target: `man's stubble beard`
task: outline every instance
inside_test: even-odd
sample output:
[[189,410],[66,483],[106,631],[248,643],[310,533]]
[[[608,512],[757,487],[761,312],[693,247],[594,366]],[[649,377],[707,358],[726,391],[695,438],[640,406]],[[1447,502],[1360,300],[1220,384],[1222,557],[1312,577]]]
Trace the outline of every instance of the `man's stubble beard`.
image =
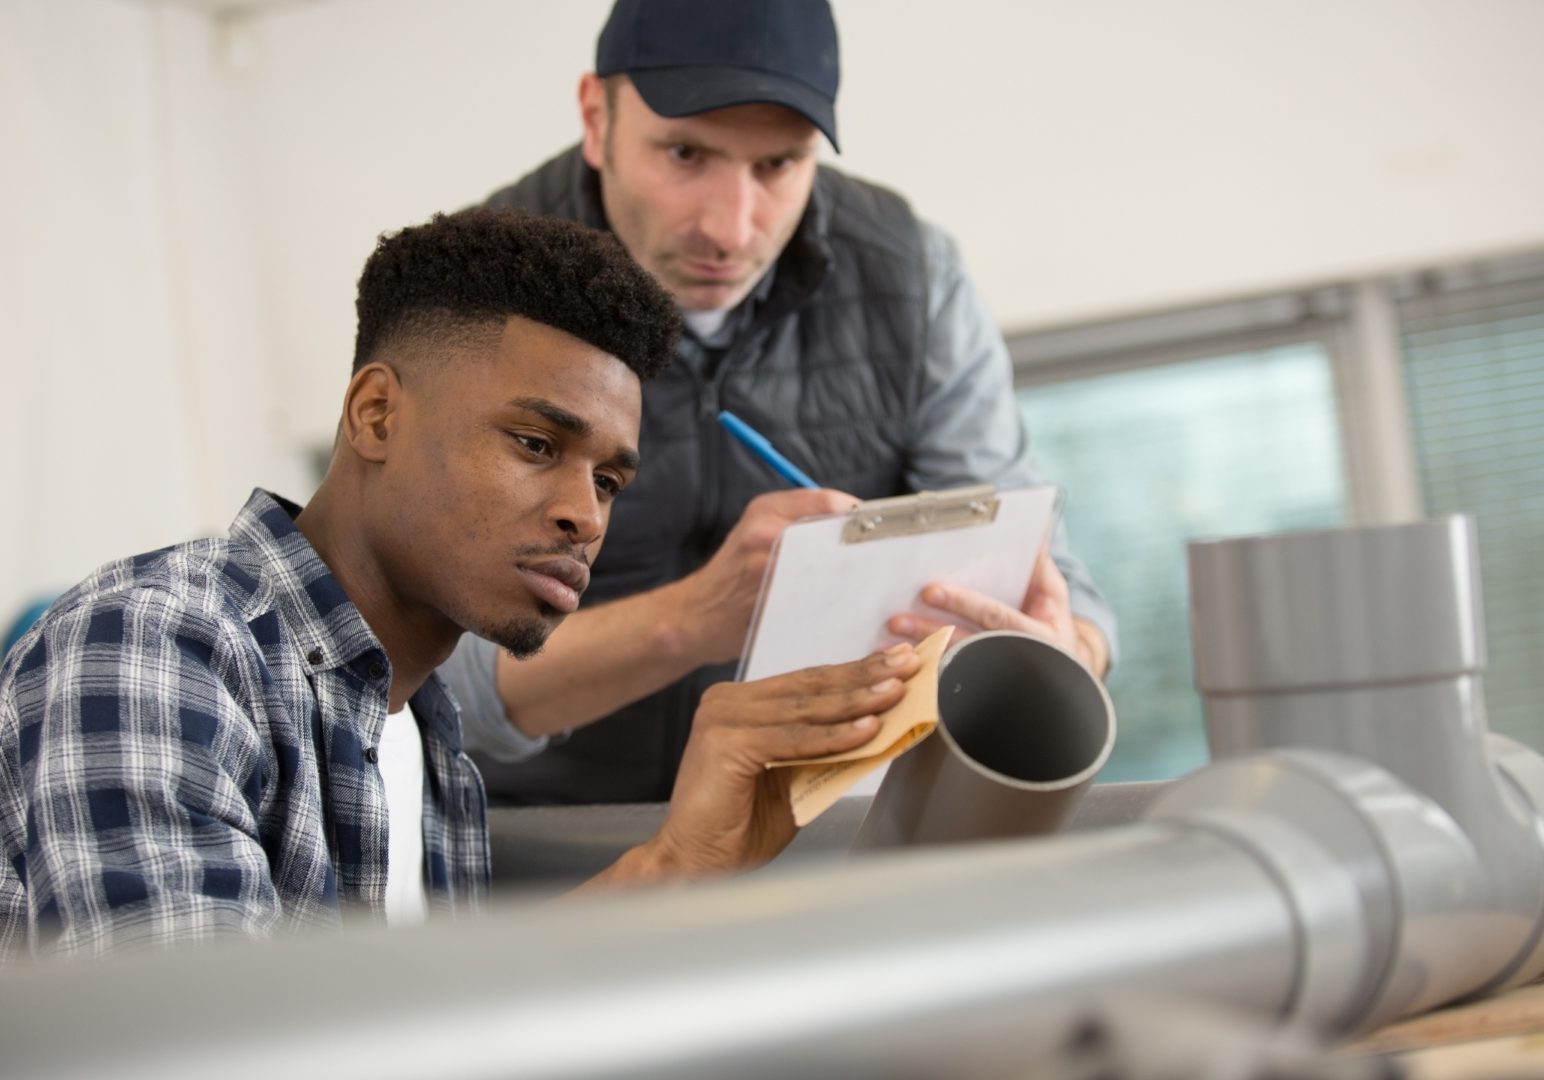
[[517,659],[526,659],[540,652],[553,628],[546,620],[535,617],[525,617],[479,631],[479,635],[504,649]]
[[[515,616],[504,622],[484,626],[470,631],[504,649],[519,661],[540,653],[551,633],[565,616],[545,601],[537,598],[536,603],[537,614],[533,616]],[[566,544],[546,546],[526,545],[516,551],[517,556],[535,556],[557,554],[575,558],[588,565],[589,557]]]

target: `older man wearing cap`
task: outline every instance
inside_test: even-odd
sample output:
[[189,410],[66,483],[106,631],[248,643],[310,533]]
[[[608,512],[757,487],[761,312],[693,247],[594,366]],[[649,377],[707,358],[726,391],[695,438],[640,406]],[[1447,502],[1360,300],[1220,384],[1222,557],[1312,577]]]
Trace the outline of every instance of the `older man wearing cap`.
[[[465,707],[467,732],[495,801],[529,803],[655,802],[669,796],[696,702],[708,684],[731,677],[772,543],[784,524],[803,516],[843,511],[861,499],[982,482],[1008,486],[1038,482],[1013,394],[1008,353],[950,238],[917,218],[899,195],[816,163],[819,137],[837,147],[838,45],[826,0],[618,0],[598,41],[595,70],[579,83],[583,141],[491,197],[488,202],[610,229],[678,301],[687,326],[674,366],[645,389],[642,447],[652,466],[616,508],[605,556],[595,568],[590,595],[602,603],[574,616],[541,655],[521,662],[469,637],[444,671]],[[1021,611],[939,583],[921,598],[932,610],[982,627],[1021,629],[1053,638],[1101,675],[1112,660],[1115,619],[1060,534],[1040,560]],[[721,408],[736,412],[827,488],[790,491],[714,423]],[[896,614],[888,628],[899,637],[918,639],[938,624],[915,613]]]

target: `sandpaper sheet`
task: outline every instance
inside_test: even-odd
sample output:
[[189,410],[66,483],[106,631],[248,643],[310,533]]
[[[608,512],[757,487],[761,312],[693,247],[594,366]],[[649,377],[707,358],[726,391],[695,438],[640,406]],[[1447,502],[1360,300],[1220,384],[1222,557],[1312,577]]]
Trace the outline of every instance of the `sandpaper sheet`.
[[933,732],[939,720],[937,694],[940,661],[955,628],[946,626],[938,630],[916,646],[923,665],[906,683],[902,700],[880,715],[881,728],[868,742],[850,751],[818,758],[770,763],[767,768],[792,768],[790,799],[796,824],[804,827],[832,805],[862,777],[904,753]]

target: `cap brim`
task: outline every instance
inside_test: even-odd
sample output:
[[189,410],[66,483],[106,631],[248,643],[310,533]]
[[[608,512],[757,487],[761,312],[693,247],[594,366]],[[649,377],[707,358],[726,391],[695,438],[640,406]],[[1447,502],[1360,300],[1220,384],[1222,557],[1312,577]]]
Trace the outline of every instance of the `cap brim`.
[[826,136],[833,148],[839,152],[833,104],[827,97],[803,83],[783,76],[735,68],[704,66],[683,66],[628,71],[628,76],[648,107],[659,115],[669,117],[690,116],[731,106],[763,103],[781,105],[802,115]]

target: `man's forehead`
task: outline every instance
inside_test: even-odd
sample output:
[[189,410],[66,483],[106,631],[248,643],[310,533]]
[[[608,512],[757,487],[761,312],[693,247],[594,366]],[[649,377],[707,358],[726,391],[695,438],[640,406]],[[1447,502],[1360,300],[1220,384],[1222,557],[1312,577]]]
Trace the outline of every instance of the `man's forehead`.
[[636,371],[616,355],[567,331],[540,321],[516,315],[508,316],[491,356],[495,366],[520,378],[537,377],[568,389],[576,394],[578,400],[600,388],[609,393],[619,392],[626,397],[641,397],[641,381]]

